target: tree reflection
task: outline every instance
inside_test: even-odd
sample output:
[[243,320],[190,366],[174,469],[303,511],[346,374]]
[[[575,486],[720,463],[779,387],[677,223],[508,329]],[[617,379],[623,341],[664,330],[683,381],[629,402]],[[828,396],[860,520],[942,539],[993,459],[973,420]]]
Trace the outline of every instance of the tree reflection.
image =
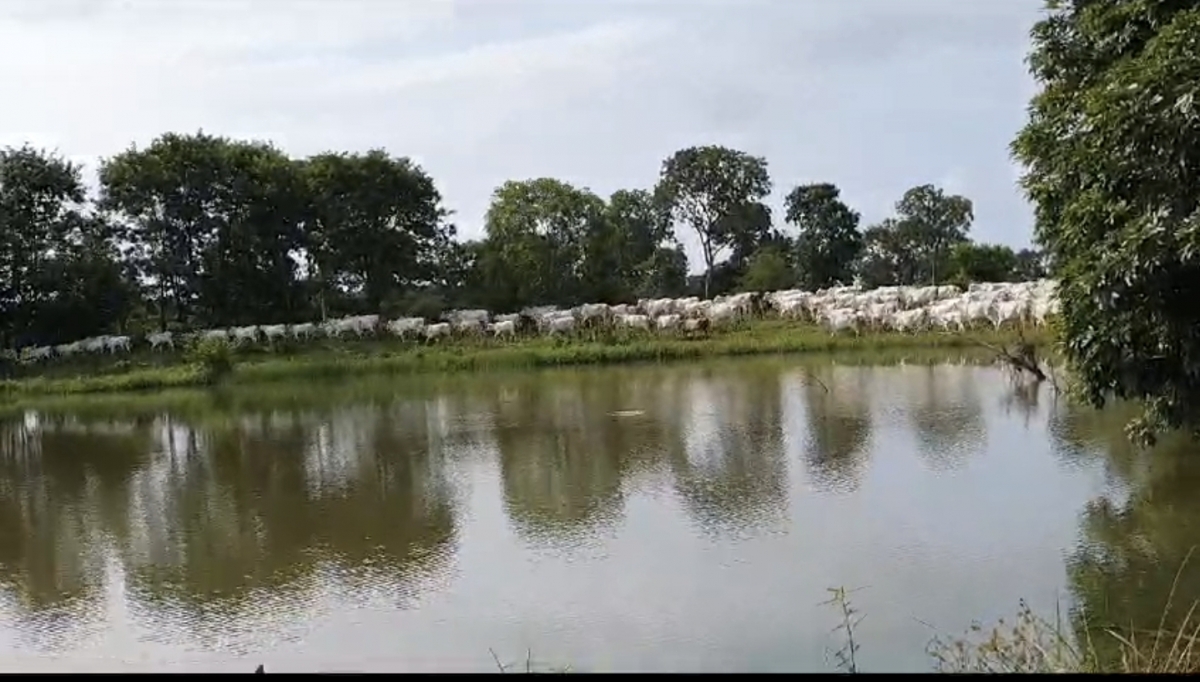
[[804,460],[809,479],[814,488],[823,492],[850,492],[858,489],[869,462],[872,425],[865,371],[855,368],[836,368],[831,365],[820,369],[807,369],[801,378],[807,423],[807,429],[804,447]]
[[619,381],[613,376],[583,372],[544,377],[515,377],[497,392],[495,439],[499,451],[505,503],[510,520],[525,539],[534,543],[569,544],[585,541],[600,528],[618,520],[624,508],[622,481],[637,453],[647,449],[653,436],[644,414],[624,418],[613,415],[641,403],[638,384]]
[[1103,413],[1084,409],[1067,410],[1055,420],[1053,430],[1064,452],[1078,461],[1087,450],[1105,458],[1108,474],[1124,483],[1125,491],[1115,500],[1101,496],[1086,507],[1081,522],[1081,541],[1068,560],[1068,574],[1075,602],[1072,619],[1079,641],[1091,641],[1106,664],[1115,665],[1121,653],[1109,630],[1129,633],[1131,628],[1146,642],[1160,626],[1172,635],[1200,596],[1200,556],[1188,556],[1200,542],[1200,498],[1194,493],[1200,486],[1200,445],[1181,435],[1169,437],[1148,453],[1135,450],[1121,431],[1132,411],[1125,405]]
[[676,489],[696,522],[706,531],[739,533],[776,522],[785,515],[788,495],[782,423],[782,399],[779,370],[773,366],[749,365],[735,371],[701,370],[689,376],[683,396],[687,402],[673,410],[679,430],[679,438],[669,452]]
[[157,462],[157,469],[142,471],[140,505],[147,514],[140,541],[124,548],[134,583],[148,598],[169,600],[190,609],[221,602],[227,608],[238,607],[257,591],[292,589],[322,569],[335,568],[348,580],[384,581],[373,586],[395,591],[397,597],[409,596],[419,578],[444,571],[455,537],[454,501],[442,471],[441,453],[431,450],[424,404],[399,404],[390,408],[367,406],[301,414],[296,420],[231,420],[224,428],[189,434],[183,441],[185,451]]
[[1043,392],[1052,388],[1044,383],[1028,380],[1023,377],[1010,377],[1010,387],[1000,400],[1000,404],[1006,415],[1015,411],[1021,415],[1025,428],[1029,428],[1033,419],[1039,412],[1043,397]]
[[910,385],[915,392],[910,414],[917,437],[919,453],[926,464],[934,470],[948,470],[961,467],[972,452],[980,450],[986,438],[986,425],[976,383],[970,367],[938,366],[930,365],[913,370],[913,381]]
[[131,475],[145,460],[150,434],[145,424],[119,424],[73,419],[38,419],[32,418],[0,421],[0,581],[10,596],[16,611],[9,615],[22,623],[17,632],[42,638],[35,645],[55,646],[97,614],[95,607],[103,587],[103,537],[119,539],[127,536],[125,506]]

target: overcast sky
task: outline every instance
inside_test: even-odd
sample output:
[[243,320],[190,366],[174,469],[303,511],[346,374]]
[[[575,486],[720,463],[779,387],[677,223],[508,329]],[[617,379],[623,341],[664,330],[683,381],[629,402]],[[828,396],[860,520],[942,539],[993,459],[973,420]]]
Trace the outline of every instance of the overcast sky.
[[[1024,247],[1030,242],[1031,212],[1015,184],[1017,170],[1006,151],[1034,88],[1022,61],[1041,0],[643,0],[0,0],[0,145],[29,142],[56,150],[94,170],[97,160],[171,130],[270,139],[293,155],[377,147],[414,158],[434,176],[463,235],[479,236],[490,193],[503,180],[551,176],[599,191],[652,186],[663,158],[686,145],[724,144],[767,157],[775,184],[774,207],[793,184],[833,181],[868,223],[888,216],[903,190],[930,181],[976,202],[975,239]],[[700,261],[689,238],[694,268]]]

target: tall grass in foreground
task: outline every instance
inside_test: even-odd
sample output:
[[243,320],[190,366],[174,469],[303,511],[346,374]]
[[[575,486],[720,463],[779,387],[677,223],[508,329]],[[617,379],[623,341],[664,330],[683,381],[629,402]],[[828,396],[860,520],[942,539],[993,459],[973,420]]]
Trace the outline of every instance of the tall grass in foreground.
[[[1084,642],[1079,642],[1060,612],[1052,622],[1035,614],[1025,601],[1021,601],[1015,621],[1010,626],[1002,618],[991,629],[976,623],[961,637],[936,637],[927,648],[937,673],[1200,673],[1200,622],[1195,611],[1200,603],[1191,603],[1180,623],[1171,630],[1167,626],[1180,576],[1187,563],[1186,558],[1177,573],[1158,625],[1154,630],[1139,630],[1131,626],[1125,630],[1106,629],[1099,636],[1112,638],[1120,655],[1115,659],[1100,656],[1096,642],[1089,634]],[[833,631],[843,633],[845,644],[835,654],[837,667],[848,673],[860,672],[856,656],[859,646],[854,629],[862,619],[849,601],[849,591],[840,587],[830,589],[834,596],[824,604],[833,606],[839,611],[841,622]]]

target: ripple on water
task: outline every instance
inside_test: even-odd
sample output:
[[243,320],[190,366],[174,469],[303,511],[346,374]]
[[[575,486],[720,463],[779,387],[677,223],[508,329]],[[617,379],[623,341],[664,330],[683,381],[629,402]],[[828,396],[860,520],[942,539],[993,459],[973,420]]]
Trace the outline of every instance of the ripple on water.
[[[862,659],[869,670],[922,670],[928,631],[916,618],[953,632],[975,619],[1012,610],[1021,596],[1073,589],[1062,558],[1086,532],[1099,544],[1121,543],[1123,557],[1171,556],[1167,531],[1188,527],[1180,501],[1165,507],[1163,491],[1141,503],[1172,523],[1135,528],[1139,513],[1114,492],[1109,511],[1084,505],[1108,488],[1103,475],[1142,486],[1155,475],[1100,435],[1103,424],[1064,419],[1046,396],[1015,394],[997,370],[955,366],[863,367],[776,360],[481,376],[465,382],[365,381],[324,393],[284,387],[230,396],[191,395],[175,405],[165,397],[103,413],[0,423],[0,651],[20,669],[249,671],[261,661],[269,670],[494,670],[489,647],[505,660],[533,657],[581,669],[709,670],[824,670],[835,618],[821,606],[827,585],[871,586],[855,597],[866,614]],[[1088,590],[1117,581],[1113,570],[1092,575]],[[109,574],[96,568],[98,554],[118,567]]]

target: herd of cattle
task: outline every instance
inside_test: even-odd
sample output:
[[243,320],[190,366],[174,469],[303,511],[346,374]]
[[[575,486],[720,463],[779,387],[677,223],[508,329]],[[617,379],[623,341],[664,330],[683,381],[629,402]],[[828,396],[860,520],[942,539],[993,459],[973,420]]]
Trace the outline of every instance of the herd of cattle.
[[383,335],[414,342],[434,343],[470,336],[509,339],[528,335],[568,336],[612,330],[631,333],[694,334],[737,325],[753,318],[774,317],[823,326],[831,333],[875,331],[912,332],[932,330],[959,331],[981,326],[1041,325],[1058,310],[1054,280],[1014,283],[974,283],[965,291],[955,286],[897,286],[866,290],[856,287],[839,287],[810,292],[799,290],[741,293],[704,300],[693,297],[642,300],[635,304],[583,304],[570,309],[547,307],[531,308],[518,313],[493,315],[486,310],[458,310],[447,312],[436,323],[415,316],[387,320],[379,315],[364,315],[297,324],[254,325],[180,333],[162,332],[139,336],[99,336],[61,345],[24,347],[15,355],[23,362],[33,363],[82,354],[127,354],[140,345],[152,351],[174,351],[182,345],[204,339],[219,339],[240,347],[251,344],[272,348],[281,341],[301,342],[321,337],[339,339]]

